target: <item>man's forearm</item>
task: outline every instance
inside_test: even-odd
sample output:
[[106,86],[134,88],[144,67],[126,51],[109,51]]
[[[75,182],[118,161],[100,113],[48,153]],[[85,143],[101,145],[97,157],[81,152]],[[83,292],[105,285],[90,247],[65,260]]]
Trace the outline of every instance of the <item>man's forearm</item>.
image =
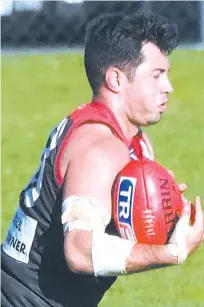
[[75,272],[82,273],[94,274],[94,269],[97,276],[114,276],[134,273],[136,272],[149,270],[153,268],[157,268],[178,263],[177,262],[177,257],[172,256],[167,246],[158,246],[138,244],[122,239],[118,237],[105,234],[96,234],[94,244],[93,243],[93,232],[76,230],[65,234],[65,257],[67,260],[69,267]]
[[129,274],[141,271],[145,271],[149,269],[167,266],[170,265],[177,264],[177,257],[172,256],[169,249],[167,245],[163,246],[163,245],[159,246],[151,245],[135,244],[133,248],[132,249],[130,256],[126,259],[126,273]]

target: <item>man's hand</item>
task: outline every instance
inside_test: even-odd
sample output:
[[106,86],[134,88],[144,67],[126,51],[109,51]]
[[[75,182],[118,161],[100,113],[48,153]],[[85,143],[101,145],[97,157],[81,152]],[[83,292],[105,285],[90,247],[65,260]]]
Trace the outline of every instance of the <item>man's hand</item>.
[[200,198],[196,197],[194,205],[195,205],[195,221],[193,225],[190,225],[191,203],[184,198],[183,197],[184,206],[181,218],[179,220],[171,237],[169,241],[169,248],[173,256],[176,256],[178,259],[178,263],[181,263],[198,248],[203,238],[204,234],[204,222],[203,224],[204,219],[202,210],[201,205]]
[[[185,183],[182,183],[178,184],[179,191],[182,193],[184,193],[187,189],[187,185]],[[175,177],[173,171],[167,169],[168,173],[175,179]]]
[[[185,183],[181,183],[179,184],[178,185],[179,191],[183,194],[187,189],[187,185]],[[169,174],[174,178],[175,178],[173,171],[169,170],[168,169]],[[182,195],[182,199],[184,203],[188,200]],[[203,212],[203,226],[204,224],[204,210]],[[203,236],[202,241],[204,241],[204,233]],[[192,207],[194,205],[191,205],[191,209]]]

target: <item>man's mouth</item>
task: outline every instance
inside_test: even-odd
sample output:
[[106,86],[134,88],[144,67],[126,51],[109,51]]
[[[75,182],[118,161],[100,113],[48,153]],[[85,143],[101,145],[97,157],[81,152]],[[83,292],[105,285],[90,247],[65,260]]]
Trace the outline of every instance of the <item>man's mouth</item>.
[[167,103],[166,102],[162,103],[159,107],[159,108],[161,112],[165,112],[165,111],[167,107]]

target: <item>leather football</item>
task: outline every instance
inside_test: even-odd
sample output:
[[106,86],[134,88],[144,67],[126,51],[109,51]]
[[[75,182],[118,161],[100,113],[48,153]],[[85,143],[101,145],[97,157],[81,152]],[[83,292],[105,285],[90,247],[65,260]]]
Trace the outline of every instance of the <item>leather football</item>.
[[138,243],[147,244],[152,244],[161,245],[166,244],[181,214],[183,205],[180,192],[174,179],[164,167],[155,161],[144,159],[140,160],[130,161],[119,173],[114,183],[112,193],[112,212],[113,220],[119,235],[123,238],[133,240]]

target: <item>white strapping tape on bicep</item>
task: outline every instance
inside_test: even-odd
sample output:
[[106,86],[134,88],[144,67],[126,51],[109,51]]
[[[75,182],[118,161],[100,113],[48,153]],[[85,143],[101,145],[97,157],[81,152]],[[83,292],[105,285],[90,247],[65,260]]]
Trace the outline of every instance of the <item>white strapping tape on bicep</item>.
[[132,248],[135,243],[115,236],[106,234],[105,232],[105,228],[110,221],[110,215],[100,201],[91,198],[71,196],[64,200],[62,207],[62,223],[65,231],[80,230],[92,231],[92,258],[93,268],[95,276],[116,276],[126,274],[126,258],[130,255]]
[[111,216],[108,211],[101,202],[96,199],[85,197],[73,196],[69,196],[63,201],[62,208],[62,216],[61,218],[63,226],[64,231],[70,231],[79,229],[82,230],[92,231],[99,228],[104,230],[110,221]]

